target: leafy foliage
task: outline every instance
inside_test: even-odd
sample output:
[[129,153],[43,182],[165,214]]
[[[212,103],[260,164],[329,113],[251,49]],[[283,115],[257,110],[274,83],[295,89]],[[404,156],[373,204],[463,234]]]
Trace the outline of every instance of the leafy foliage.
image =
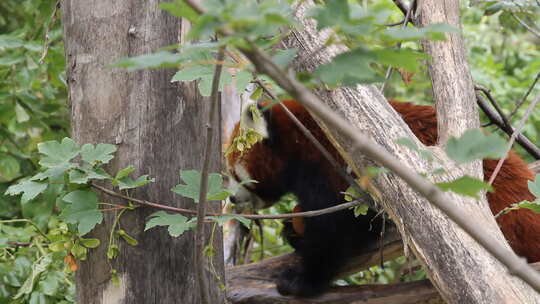
[[[132,204],[112,206],[109,211],[88,186],[95,180],[109,182],[119,190],[126,191],[154,181],[147,176],[130,177],[136,168],[130,167],[111,175],[102,167],[111,161],[116,146],[105,144],[79,146],[67,137],[69,128],[62,34],[59,23],[52,18],[56,0],[0,1],[0,65],[0,220],[0,303],[74,303],[74,288],[71,272],[77,270],[77,260],[84,260],[90,250],[104,244],[104,240],[83,237],[102,221],[103,212],[114,212],[115,220],[107,246],[107,257],[112,260],[119,254],[122,241],[134,247],[139,243],[117,224],[122,214],[135,208]],[[421,53],[418,41],[425,38],[438,39],[455,30],[443,24],[422,29],[383,26],[400,20],[402,16],[390,0],[372,0],[359,4],[353,1],[320,1],[311,13],[320,28],[331,32],[323,47],[346,45],[349,51],[318,67],[313,74],[298,74],[298,79],[310,86],[334,87],[381,81],[388,66],[399,68],[388,81],[387,95],[426,103],[430,102],[431,88],[423,61],[430,59]],[[287,28],[298,26],[292,19],[288,1],[206,0],[201,3],[209,14],[199,16],[181,0],[159,4],[170,14],[188,19],[194,24],[189,35],[201,42],[188,45],[172,46],[156,53],[120,60],[117,64],[129,70],[170,67],[179,69],[171,81],[196,81],[203,95],[209,95],[214,64],[226,66],[220,84],[235,82],[238,89],[242,91],[255,75],[253,66],[237,54],[237,49],[251,47],[242,39],[247,38],[268,52],[280,67],[287,69],[296,56],[296,50],[277,50],[275,46],[287,33]],[[469,61],[475,81],[490,89],[505,113],[511,113],[533,82],[540,67],[540,51],[530,33],[518,22],[518,18],[533,25],[540,12],[532,1],[500,1],[481,1],[463,11],[463,31],[469,50]],[[504,150],[499,144],[503,142],[471,131],[467,138],[455,139],[447,152],[459,163],[483,157],[496,157]],[[292,250],[279,236],[284,225],[278,220],[264,220],[264,226],[255,226],[248,220],[236,218],[262,234],[253,233],[256,241],[248,259],[254,260]],[[424,277],[421,270],[403,276],[405,259],[399,259],[353,276],[339,283],[385,283]],[[161,211],[153,214],[145,227],[166,226],[173,237],[194,227],[194,221],[184,216]],[[176,193],[197,201],[200,185],[200,174],[195,171],[181,171],[184,184],[173,187]],[[487,186],[479,181],[463,178],[442,185],[445,189],[472,196]],[[208,200],[220,200],[234,191],[223,189],[221,175],[212,173]],[[538,142],[540,131],[540,112],[534,111],[524,133],[534,142]],[[243,151],[261,139],[257,135],[247,132],[234,145],[236,151]],[[281,203],[263,213],[290,212],[296,200],[288,195]],[[225,43],[236,59],[217,63],[214,58],[215,51]],[[216,42],[207,42],[216,30],[231,28],[236,34]],[[527,208],[539,212],[537,201],[516,203],[511,209]],[[432,155],[405,141],[399,143],[416,151],[428,161]],[[538,178],[528,186],[537,197],[540,189]],[[220,224],[232,216],[206,217]],[[283,93],[273,82],[258,76],[277,92]],[[514,122],[524,113],[522,106],[510,120]],[[112,281],[119,283],[117,272],[111,268]],[[540,88],[536,85],[529,96],[535,95]],[[490,144],[500,147],[487,149]],[[363,213],[359,206],[355,212]],[[45,33],[50,39],[44,42]]]
[[436,184],[441,190],[446,191],[451,191],[461,195],[468,196],[479,199],[478,193],[483,190],[487,190],[492,191],[492,187],[487,183],[485,182],[469,176],[464,176],[450,182],[441,182]]
[[[190,198],[197,202],[199,201],[200,186],[201,178],[201,173],[197,171],[193,170],[180,171],[180,178],[187,184],[176,185],[172,190],[172,191],[185,197]],[[230,196],[232,193],[228,190],[222,188],[223,184],[223,179],[221,175],[216,173],[210,173],[208,177],[208,185],[207,200],[211,201],[216,200],[223,200]]]
[[186,231],[191,229],[195,227],[194,223],[187,220],[189,219],[180,214],[169,214],[163,211],[159,211],[149,216],[152,218],[146,223],[145,231],[154,227],[159,226],[168,226],[168,230],[170,235],[174,237],[177,237],[181,235]]
[[498,159],[502,157],[506,154],[506,144],[505,140],[495,135],[490,135],[486,136],[480,129],[467,130],[460,138],[453,137],[449,139],[445,150],[448,156],[459,163],[464,163],[479,159],[489,158],[492,159]]

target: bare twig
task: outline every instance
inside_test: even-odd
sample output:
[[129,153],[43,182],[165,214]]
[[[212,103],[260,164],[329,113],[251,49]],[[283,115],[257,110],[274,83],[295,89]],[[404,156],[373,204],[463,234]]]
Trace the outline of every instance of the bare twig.
[[518,126],[514,132],[511,136],[510,140],[509,140],[505,155],[505,156],[500,159],[497,164],[490,178],[488,183],[491,185],[501,168],[506,158],[506,156],[510,150],[517,136],[521,130],[524,126],[528,118],[532,113],[532,111],[540,101],[540,92],[533,101],[528,108],[526,112],[520,121]]
[[403,15],[406,15],[410,8],[409,8],[407,4],[403,3],[403,1],[399,0],[393,0],[394,4],[402,11]]
[[531,33],[535,36],[536,36],[536,38],[540,39],[540,33],[538,32],[525,22],[522,20],[516,15],[512,12],[510,12],[510,13],[515,20],[516,18],[516,22],[517,21]]
[[[206,206],[210,160],[212,152],[213,130],[212,125],[215,119],[217,106],[219,102],[219,85],[223,64],[216,64],[213,76],[209,115],[206,127],[207,132],[206,139],[206,143],[200,183],[199,201],[197,211],[197,224],[195,236],[195,259],[197,278],[201,303],[206,304],[210,304],[208,297],[209,293],[204,275],[205,266],[204,251],[205,244],[204,233],[205,227],[204,222],[204,218],[206,214]],[[218,50],[217,61],[222,62],[224,58],[224,45]]]
[[[505,125],[500,116],[491,108],[489,106],[482,95],[478,92],[476,92],[476,97],[477,103],[482,110],[490,120],[490,122],[496,125],[500,128],[510,136],[514,133],[514,128],[510,126]],[[526,137],[521,134],[517,134],[516,140],[528,153],[536,159],[540,159],[540,149]]]
[[[411,20],[411,16],[412,12],[416,5],[416,0],[413,0],[410,7],[407,8],[404,14],[405,14],[402,27],[404,28],[407,27],[408,22]],[[393,71],[393,67],[389,66],[386,72],[385,79],[380,89],[380,92],[383,93],[385,89],[390,77],[391,77]],[[401,9],[400,5],[405,7],[405,3],[404,5],[400,0],[395,0],[394,3]],[[397,48],[400,49],[401,47],[401,42],[397,43]]]
[[47,25],[45,31],[45,38],[44,40],[42,54],[39,60],[39,64],[43,64],[46,57],[48,53],[49,45],[49,41],[50,39],[49,34],[51,26],[56,22],[58,9],[59,9],[61,4],[59,0],[58,0],[55,5],[55,6],[51,15],[51,19]]
[[488,89],[484,87],[479,85],[475,85],[474,89],[483,92],[497,112],[501,118],[506,127],[511,127],[511,126],[506,116],[500,108]]
[[509,114],[509,119],[512,117],[525,102],[529,95],[536,85],[536,84],[540,78],[540,71],[536,76],[533,82],[529,87],[527,91],[520,101],[516,106],[513,111]]
[[[535,290],[540,292],[540,275],[528,266],[525,261],[516,256],[510,249],[504,246],[490,234],[485,232],[484,228],[478,226],[475,220],[466,216],[466,212],[452,203],[448,196],[437,187],[426,180],[415,172],[411,171],[392,155],[379,145],[351,126],[324,104],[322,100],[309,89],[280,68],[269,55],[262,51],[251,41],[246,39],[247,47],[239,49],[254,65],[259,72],[267,75],[292,96],[303,104],[329,126],[333,127],[345,136],[354,142],[354,151],[358,151],[370,158],[375,160],[392,171],[431,203],[439,209],[451,219],[498,260],[508,268],[510,272],[529,284]],[[198,5],[194,6],[193,0],[183,0],[189,5],[200,13],[204,12]],[[229,30],[222,30],[219,32],[226,35],[232,32]]]
[[[248,214],[220,214],[223,216],[229,215],[241,217],[252,220],[259,219],[287,219],[297,217],[313,217],[336,212],[364,204],[369,204],[369,198],[361,198],[350,202],[341,204],[340,204],[327,208],[310,211],[270,215]],[[92,187],[108,195],[136,203],[140,205],[146,206],[175,213],[196,215],[198,211],[187,209],[174,207],[164,204],[157,203],[130,197],[116,192],[95,184],[91,184]],[[206,212],[206,216],[220,216],[216,213]]]
[[20,242],[12,241],[8,241],[7,244],[11,246],[20,247],[28,247],[32,245],[32,243],[30,242]]

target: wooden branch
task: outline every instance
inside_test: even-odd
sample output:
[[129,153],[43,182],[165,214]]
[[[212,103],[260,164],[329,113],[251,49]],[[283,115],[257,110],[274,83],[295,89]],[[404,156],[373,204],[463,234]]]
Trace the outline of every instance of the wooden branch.
[[[352,303],[375,304],[412,304],[430,300],[441,299],[436,289],[428,279],[407,283],[401,283],[385,285],[375,284],[356,286],[333,287],[327,292],[316,298],[305,299],[283,296],[278,293],[273,282],[276,275],[290,264],[295,262],[298,257],[293,254],[287,254],[259,262],[245,265],[230,267],[226,269],[227,285],[227,299],[233,304],[283,304],[332,303],[341,304]],[[351,271],[369,267],[377,263],[378,249],[372,244],[368,250],[347,266],[341,277]],[[402,254],[401,241],[395,239],[397,235],[395,228],[387,237],[387,244],[384,250],[385,258],[392,259]],[[540,263],[530,264],[535,270],[540,271]]]
[[[502,117],[494,110],[490,107],[482,95],[477,93],[476,96],[478,105],[486,115],[492,123],[496,125],[502,130],[509,135],[514,134],[514,128],[504,123]],[[528,139],[528,138],[521,134],[519,134],[516,139],[517,142],[532,156],[536,159],[540,159],[540,149]]]
[[[396,292],[388,288],[376,287],[377,293],[365,287],[359,288],[348,288],[347,292],[340,288],[334,288],[320,297],[305,302],[293,297],[282,296],[277,292],[274,282],[278,275],[291,264],[296,263],[299,257],[292,253],[267,259],[260,262],[230,267],[226,271],[228,300],[234,303],[351,303],[355,301],[369,298],[379,294],[384,295],[385,299],[393,297]],[[339,278],[366,268],[380,263],[379,240],[365,245],[364,250],[341,271]],[[396,229],[392,226],[385,235],[383,242],[385,246],[382,257],[387,260],[403,255],[403,244]],[[402,290],[412,286],[402,286],[395,290]],[[337,301],[344,300],[344,302]]]
[[[458,137],[468,129],[480,127],[478,110],[475,104],[475,90],[466,57],[464,44],[461,32],[455,33],[446,33],[446,41],[423,40],[422,44],[425,51],[432,59],[427,61],[429,74],[432,81],[432,90],[436,107],[439,142],[443,147],[451,136]],[[438,23],[447,24],[460,29],[459,1],[451,0],[425,0],[419,2],[419,17],[416,24],[421,28]],[[475,177],[480,175],[481,162],[477,161],[474,166]]]

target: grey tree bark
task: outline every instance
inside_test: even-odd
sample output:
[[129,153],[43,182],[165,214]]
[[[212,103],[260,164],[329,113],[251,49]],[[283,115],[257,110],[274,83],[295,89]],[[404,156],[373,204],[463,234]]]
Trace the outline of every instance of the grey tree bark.
[[[375,179],[373,184],[378,193],[381,202],[401,232],[405,243],[425,266],[431,279],[443,298],[449,303],[540,303],[540,297],[534,290],[512,275],[495,259],[442,213],[410,189],[403,181],[393,174],[386,174]],[[438,146],[432,148],[436,160],[431,164],[420,158],[415,152],[404,149],[394,142],[401,137],[415,138],[411,132],[374,86],[358,86],[354,88],[345,88],[337,90],[320,90],[316,93],[333,109],[354,126],[372,138],[402,161],[403,165],[417,172],[428,173],[438,167],[443,167],[449,172],[443,179],[452,179],[465,174],[480,176],[479,163],[464,167],[455,167]],[[449,40],[442,46],[451,50],[446,53],[430,55],[442,56],[449,55],[454,57],[443,57],[433,61],[433,65],[451,65],[456,74],[446,75],[453,81],[447,82],[433,74],[434,88],[452,92],[449,98],[438,100],[437,105],[447,102],[452,103],[437,110],[444,120],[440,128],[444,142],[449,134],[456,135],[461,134],[465,128],[478,125],[477,117],[474,111],[474,94],[467,68],[452,65],[467,65],[459,33],[451,35]],[[295,31],[285,43],[286,47],[298,47],[302,65],[297,70],[310,70],[347,50],[341,46],[324,47],[329,32],[317,32],[314,22],[305,16],[313,1],[304,1],[295,12],[297,19],[305,28]],[[496,237],[501,244],[507,245],[484,200],[477,201],[450,194],[452,204],[459,210],[463,210],[491,235]],[[422,14],[428,15],[447,10],[452,17],[440,21],[459,27],[458,0],[426,0],[422,7]],[[353,166],[377,165],[355,152],[356,148],[351,141],[333,130],[327,130],[341,148],[352,156]],[[442,178],[430,176],[429,180],[438,181]],[[467,123],[459,123],[462,118]]]
[[[158,8],[159,1],[85,1],[63,0],[62,4],[70,100],[72,108],[72,136],[79,143],[109,143],[118,145],[117,157],[110,168],[114,171],[132,165],[137,168],[136,174],[148,174],[156,179],[154,183],[129,194],[137,197],[154,201],[172,202],[177,207],[196,208],[191,201],[173,194],[170,189],[179,182],[179,169],[201,169],[204,148],[205,125],[209,106],[208,100],[201,97],[193,85],[170,83],[174,70],[150,70],[131,72],[109,66],[122,57],[146,54],[165,46],[178,43],[181,37],[181,21]],[[141,208],[124,214],[121,220],[122,228],[140,241],[136,248],[121,242],[119,257],[107,264],[106,246],[114,214],[107,213],[104,222],[92,232],[92,236],[102,240],[102,245],[90,253],[87,261],[81,262],[77,275],[77,304],[146,303],[199,303],[193,260],[194,249],[193,234],[188,232],[178,238],[171,238],[165,229],[157,228],[143,232],[147,217],[156,210]],[[213,263],[217,273],[206,272],[207,285],[211,286],[210,297],[213,303],[224,303],[224,293],[217,288],[218,279],[223,280],[221,229],[216,229],[214,236],[214,249]],[[216,136],[212,148],[211,172],[219,172],[221,168],[220,153],[220,136]],[[117,270],[121,281],[120,286],[114,286],[110,279],[111,266]],[[217,118],[213,129],[220,130]],[[211,211],[219,211],[219,206],[213,206]]]

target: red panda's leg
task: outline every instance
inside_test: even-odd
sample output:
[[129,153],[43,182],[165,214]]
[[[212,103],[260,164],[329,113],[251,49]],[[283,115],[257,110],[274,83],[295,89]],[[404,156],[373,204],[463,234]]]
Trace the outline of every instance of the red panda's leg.
[[[293,244],[302,262],[298,265],[293,265],[279,277],[277,284],[278,291],[282,294],[301,296],[313,296],[323,292],[346,262],[353,256],[354,250],[370,239],[378,237],[379,225],[371,221],[375,213],[356,218],[351,210],[345,210],[339,212],[327,214],[311,218],[305,218],[305,229],[303,238]],[[301,210],[306,211],[318,210],[345,202],[343,196],[332,181],[335,175],[330,174],[319,165],[313,165],[297,163],[296,171],[289,174],[287,182],[293,192],[299,200]]]

